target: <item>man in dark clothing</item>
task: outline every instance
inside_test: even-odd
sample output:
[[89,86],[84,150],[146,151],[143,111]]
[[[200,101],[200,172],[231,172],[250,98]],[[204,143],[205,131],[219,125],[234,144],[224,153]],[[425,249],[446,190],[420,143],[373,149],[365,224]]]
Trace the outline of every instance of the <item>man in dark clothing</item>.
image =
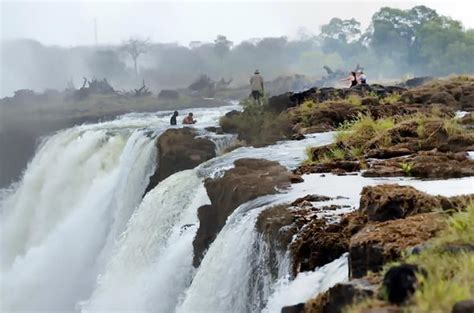
[[178,112],[179,111],[174,111],[174,112],[170,120],[170,125],[177,125],[177,116],[179,115]]

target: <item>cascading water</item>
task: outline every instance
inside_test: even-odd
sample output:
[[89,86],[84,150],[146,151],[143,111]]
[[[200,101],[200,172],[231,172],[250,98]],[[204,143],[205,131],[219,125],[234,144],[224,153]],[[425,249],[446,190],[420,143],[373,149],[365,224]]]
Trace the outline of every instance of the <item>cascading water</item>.
[[130,134],[118,131],[114,132],[102,130],[84,130],[80,128],[65,131],[54,136],[45,142],[27,169],[21,185],[2,205],[1,233],[2,281],[2,308],[6,310],[67,310],[72,308],[78,300],[87,296],[101,267],[101,262],[113,244],[116,235],[121,233],[133,210],[140,202],[148,178],[152,171],[156,152],[152,140],[139,130]]
[[[291,260],[284,253],[271,260],[268,245],[254,226],[260,212],[270,206],[291,201],[310,193],[348,197],[332,202],[356,207],[362,186],[392,182],[411,185],[430,193],[452,195],[472,192],[473,178],[444,181],[425,181],[401,179],[370,179],[359,176],[307,175],[304,183],[295,185],[284,193],[262,197],[243,204],[233,212],[205,255],[199,268],[192,268],[193,240],[199,225],[196,209],[209,202],[203,183],[204,178],[219,176],[239,158],[264,158],[277,161],[290,168],[296,167],[305,157],[305,147],[330,143],[334,134],[328,133],[309,136],[303,141],[285,141],[263,148],[243,147],[210,160],[194,169],[176,173],[161,182],[142,199],[149,177],[154,171],[156,155],[154,140],[168,125],[169,113],[130,114],[109,122],[80,126],[60,132],[44,141],[25,172],[23,179],[10,191],[0,191],[1,312],[19,311],[115,312],[121,310],[129,312],[279,312],[282,306],[303,302],[347,277],[347,259],[343,257],[313,272],[301,273],[294,279],[289,275]],[[214,141],[218,152],[222,151],[235,139],[230,136],[210,135],[203,128],[216,125],[219,117],[235,106],[209,109],[192,109],[199,122],[200,134]]]
[[102,310],[129,310],[171,312],[176,304],[180,293],[190,281],[192,266],[192,242],[198,221],[196,213],[196,208],[209,202],[204,186],[193,170],[187,170],[175,174],[169,177],[146,195],[140,206],[132,217],[117,245],[104,274],[100,277],[97,288],[89,301],[85,302],[83,312],[94,312]]

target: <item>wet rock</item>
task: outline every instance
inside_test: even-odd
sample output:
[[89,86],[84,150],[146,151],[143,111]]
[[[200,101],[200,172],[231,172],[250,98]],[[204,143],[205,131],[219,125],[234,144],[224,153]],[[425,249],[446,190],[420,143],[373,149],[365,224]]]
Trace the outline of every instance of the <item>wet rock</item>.
[[204,162],[216,156],[215,145],[211,140],[203,138],[197,138],[197,134],[195,130],[191,128],[186,127],[178,129],[168,129],[157,139],[156,143],[158,151],[157,162],[158,166],[155,172],[150,178],[150,182],[146,189],[145,193],[154,188],[158,183],[174,173],[187,169],[191,169]]
[[279,95],[270,97],[268,100],[268,105],[270,109],[277,112],[281,112],[287,109],[296,105],[296,103],[295,102],[290,100],[291,93],[290,92]]
[[314,194],[309,194],[311,195],[307,195],[301,198],[296,199],[291,205],[295,206],[299,205],[303,202],[305,201],[314,202],[319,202],[332,200],[333,198],[327,196]]
[[409,155],[414,153],[414,151],[409,148],[405,147],[391,147],[387,148],[379,148],[371,150],[364,156],[367,158],[387,159],[391,158]]
[[362,174],[365,177],[381,177],[410,176],[424,178],[457,178],[470,176],[474,176],[474,160],[469,159],[466,152],[450,153],[445,153],[434,151],[421,152],[402,158],[394,158],[386,160],[378,160],[369,162],[369,169]]
[[286,168],[282,166],[277,162],[260,159],[253,159],[245,158],[234,161],[235,167],[226,171],[222,177],[206,180],[205,185],[211,204],[203,206],[198,209],[198,217],[200,221],[200,225],[193,242],[194,250],[193,266],[198,267],[205,251],[225,224],[227,219],[238,206],[248,201],[264,195],[278,193],[277,189],[289,187],[293,176]]
[[213,132],[217,134],[223,134],[222,128],[220,127],[210,126],[212,127],[206,127],[205,130],[209,132]]
[[469,113],[462,117],[459,121],[460,124],[465,125],[474,125],[474,112],[469,112]]
[[220,124],[221,128],[224,133],[238,133],[239,129],[237,124],[233,123],[229,123],[223,122],[227,119],[230,119],[234,117],[238,116],[242,114],[242,112],[236,110],[232,110],[232,111],[226,113],[222,119],[221,118]]
[[403,264],[391,267],[387,272],[384,277],[383,282],[383,286],[386,292],[388,299],[390,303],[399,305],[403,303],[407,302],[414,293],[417,287],[417,279],[416,274],[424,271],[419,269],[418,265],[408,264]]
[[468,300],[460,301],[455,304],[452,309],[452,313],[473,313],[474,311],[474,299],[470,300]]
[[410,247],[418,245],[435,236],[436,233],[442,229],[445,224],[445,218],[442,214],[434,213],[427,213],[408,217],[408,218],[378,223],[369,224],[352,237],[350,241],[349,252],[349,264],[350,276],[353,278],[359,278],[367,275],[368,271],[379,272],[386,263],[396,260],[401,257],[402,253]]
[[332,173],[336,174],[350,172],[355,172],[360,170],[360,161],[331,161],[333,162],[321,163],[316,163],[306,164],[302,165],[295,170],[294,173],[300,175],[314,173]]
[[439,208],[442,206],[438,198],[417,190],[410,186],[402,186],[394,184],[384,184],[386,185],[368,186],[364,187],[361,193],[359,210],[368,216],[369,221],[387,221],[387,220],[403,218],[407,216],[422,213],[430,212],[434,209]]
[[291,137],[292,140],[299,140],[297,141],[305,139],[305,136],[304,135],[300,133],[295,133],[297,134],[293,134]]
[[370,282],[366,279],[355,279],[348,282],[337,284],[322,294],[313,299],[309,300],[305,305],[305,313],[342,313],[348,306],[373,296],[377,291],[377,285]]
[[304,313],[304,309],[305,305],[304,303],[300,303],[295,305],[290,306],[286,306],[282,308],[281,313]]

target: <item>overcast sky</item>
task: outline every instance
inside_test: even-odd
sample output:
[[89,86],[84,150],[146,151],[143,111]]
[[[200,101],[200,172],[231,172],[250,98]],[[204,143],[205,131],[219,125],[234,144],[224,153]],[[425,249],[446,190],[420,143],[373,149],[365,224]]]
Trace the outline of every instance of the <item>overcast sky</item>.
[[395,7],[405,9],[422,4],[437,10],[439,14],[450,16],[461,21],[467,28],[474,28],[474,1],[387,1],[239,1],[129,1],[8,1],[0,0],[1,20],[1,39],[26,38],[35,39],[43,43],[65,46],[94,44],[94,20],[97,20],[98,44],[112,44],[119,43],[131,36],[141,36],[157,42],[178,42],[186,45],[191,41],[211,41],[220,33],[237,43],[245,39],[272,36],[284,36],[295,37],[301,28],[313,33],[318,33],[321,25],[326,23],[333,17],[349,18],[353,17],[360,21],[365,29],[369,24],[371,16],[383,6]]

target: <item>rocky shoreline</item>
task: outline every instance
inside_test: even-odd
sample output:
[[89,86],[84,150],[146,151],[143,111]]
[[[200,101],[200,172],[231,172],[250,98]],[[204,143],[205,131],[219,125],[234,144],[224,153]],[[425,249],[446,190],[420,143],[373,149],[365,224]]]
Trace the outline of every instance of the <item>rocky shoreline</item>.
[[[224,225],[226,220],[239,205],[258,197],[282,191],[293,183],[303,182],[305,175],[360,175],[364,177],[408,177],[426,179],[444,179],[474,176],[474,161],[468,153],[474,150],[473,111],[456,119],[456,110],[474,111],[474,79],[470,77],[456,77],[448,80],[438,80],[413,88],[373,86],[353,90],[329,88],[313,89],[297,94],[286,94],[271,98],[266,106],[258,107],[247,105],[242,112],[232,111],[221,119],[221,131],[238,135],[241,145],[265,146],[282,139],[300,139],[313,132],[337,131],[334,143],[308,149],[308,159],[291,172],[277,162],[260,159],[239,159],[220,176],[204,181],[211,204],[198,208],[200,224],[194,242],[194,267],[198,267],[203,255]],[[405,259],[407,254],[425,245],[446,229],[447,222],[453,214],[468,209],[474,200],[474,194],[454,197],[432,196],[412,187],[395,184],[382,184],[363,188],[358,208],[326,217],[319,213],[341,210],[342,205],[324,203],[335,198],[313,194],[265,209],[257,219],[256,228],[268,245],[271,256],[289,251],[291,258],[291,271],[294,278],[301,272],[312,271],[337,259],[348,252],[350,281],[339,284],[303,303],[283,308],[282,312],[341,312],[349,310],[363,299],[370,302],[370,312],[398,312],[417,304],[402,302],[395,304],[379,293],[385,287],[389,265]],[[193,167],[215,156],[215,147],[210,140],[197,137],[191,128],[166,131],[157,141],[159,148],[158,164],[166,164],[166,172],[158,171],[151,180],[154,185],[174,172]],[[360,310],[355,308],[353,312],[369,312],[368,308]]]

